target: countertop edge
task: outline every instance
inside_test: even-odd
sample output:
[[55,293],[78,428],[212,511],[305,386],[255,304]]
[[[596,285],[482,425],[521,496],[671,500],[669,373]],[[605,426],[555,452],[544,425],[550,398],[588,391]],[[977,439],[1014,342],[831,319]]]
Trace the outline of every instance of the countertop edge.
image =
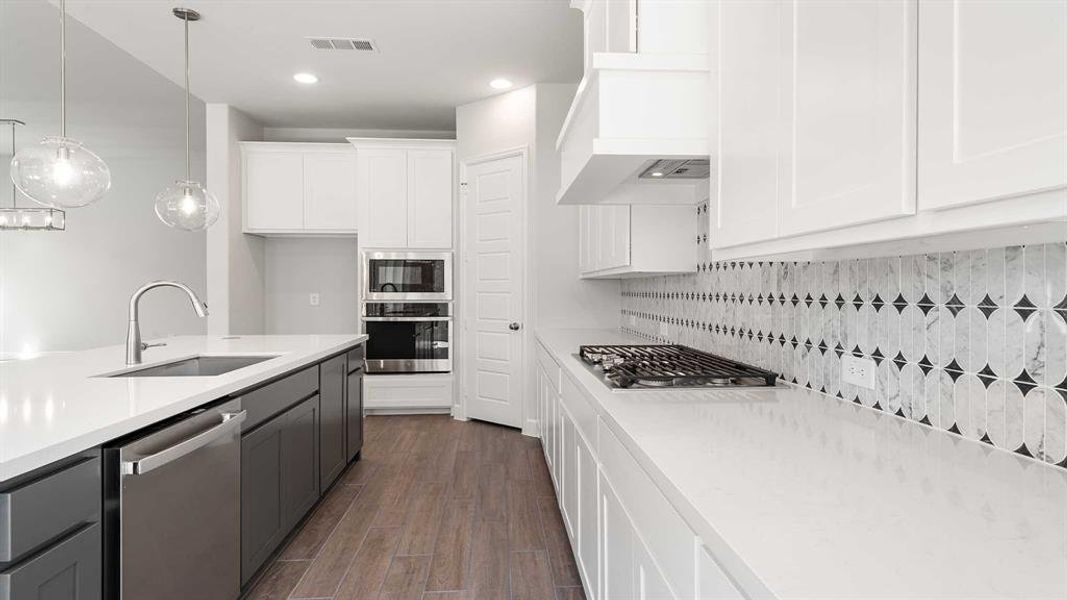
[[186,411],[253,387],[273,378],[295,371],[334,355],[342,353],[363,343],[370,337],[366,334],[352,335],[349,340],[306,353],[247,378],[228,382],[208,389],[154,411],[142,414],[100,429],[61,441],[36,451],[21,455],[0,463],[0,484],[55,462],[101,445]]

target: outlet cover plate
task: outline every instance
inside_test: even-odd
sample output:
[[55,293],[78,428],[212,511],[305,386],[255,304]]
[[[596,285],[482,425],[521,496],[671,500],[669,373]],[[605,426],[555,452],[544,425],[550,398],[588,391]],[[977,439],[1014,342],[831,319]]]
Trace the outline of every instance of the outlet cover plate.
[[842,370],[842,382],[854,385],[871,390],[875,389],[875,378],[876,364],[873,359],[865,358],[861,358],[846,354],[842,358],[841,366]]

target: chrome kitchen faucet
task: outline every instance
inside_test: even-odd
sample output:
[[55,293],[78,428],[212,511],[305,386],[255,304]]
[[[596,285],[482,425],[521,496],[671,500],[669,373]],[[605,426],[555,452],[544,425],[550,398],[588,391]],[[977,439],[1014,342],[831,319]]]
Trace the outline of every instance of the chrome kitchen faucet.
[[174,287],[183,291],[189,296],[196,314],[203,319],[208,313],[207,305],[201,301],[194,291],[182,283],[167,281],[155,281],[146,284],[140,288],[132,295],[129,305],[129,318],[126,345],[126,365],[139,365],[142,360],[142,351],[150,345],[142,343],[139,327],[139,315],[138,306],[141,296],[149,290],[159,287]]

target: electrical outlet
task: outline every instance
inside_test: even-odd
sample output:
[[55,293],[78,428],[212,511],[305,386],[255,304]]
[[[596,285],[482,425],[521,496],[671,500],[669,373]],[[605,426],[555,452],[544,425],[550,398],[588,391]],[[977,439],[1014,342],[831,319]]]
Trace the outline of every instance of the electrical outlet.
[[876,364],[873,359],[859,358],[848,354],[842,356],[842,382],[869,389],[875,389],[875,376]]
[[661,322],[659,326],[659,335],[666,337],[669,333],[668,326],[668,324],[664,322]]
[[310,293],[309,296],[309,302],[310,306],[320,306],[320,297],[319,293]]

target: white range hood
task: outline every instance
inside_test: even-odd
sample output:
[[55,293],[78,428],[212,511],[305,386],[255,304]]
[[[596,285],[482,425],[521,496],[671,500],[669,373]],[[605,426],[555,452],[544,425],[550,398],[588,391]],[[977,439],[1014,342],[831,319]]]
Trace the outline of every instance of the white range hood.
[[[561,185],[556,197],[558,204],[692,204],[707,199],[710,147],[707,135],[711,113],[711,70],[706,49],[711,27],[707,3],[675,0],[638,0],[624,4],[633,10],[629,26],[633,27],[630,45],[636,52],[596,52],[597,46],[610,48],[611,40],[620,38],[609,28],[618,27],[617,0],[594,0],[575,4],[585,12],[587,56],[586,71],[556,143],[561,162]],[[604,26],[610,29],[602,35],[596,35]]]

